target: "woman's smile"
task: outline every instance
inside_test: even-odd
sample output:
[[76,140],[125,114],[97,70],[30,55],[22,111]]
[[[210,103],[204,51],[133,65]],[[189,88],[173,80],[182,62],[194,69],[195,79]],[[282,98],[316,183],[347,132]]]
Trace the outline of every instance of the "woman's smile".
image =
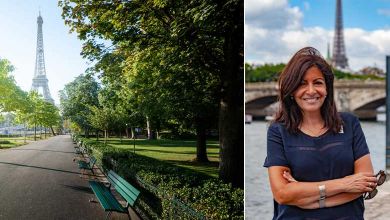
[[316,97],[301,98],[303,99],[303,100],[310,104],[315,103],[320,100],[320,97],[318,96]]
[[325,80],[323,74],[315,65],[307,70],[301,83],[294,93],[294,99],[300,108],[304,112],[320,112],[321,107],[325,100],[327,93]]

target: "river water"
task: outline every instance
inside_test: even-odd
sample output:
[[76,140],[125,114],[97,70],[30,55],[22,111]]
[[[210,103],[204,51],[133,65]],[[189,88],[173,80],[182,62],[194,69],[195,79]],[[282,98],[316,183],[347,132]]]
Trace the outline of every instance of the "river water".
[[[268,179],[267,169],[263,167],[264,160],[266,156],[266,135],[268,122],[260,121],[256,121],[245,125],[245,219],[272,219],[273,215],[273,201]],[[381,169],[385,169],[385,123],[381,122],[361,122],[362,127],[369,147],[374,168],[376,172]]]

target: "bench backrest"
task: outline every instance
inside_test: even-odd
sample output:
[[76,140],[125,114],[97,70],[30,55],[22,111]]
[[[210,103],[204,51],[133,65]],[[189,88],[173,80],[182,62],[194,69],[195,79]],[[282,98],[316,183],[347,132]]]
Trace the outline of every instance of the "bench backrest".
[[89,165],[92,169],[93,167],[96,162],[96,158],[94,156],[90,156]]
[[133,206],[140,193],[140,191],[138,190],[129,183],[124,179],[114,172],[115,171],[110,170],[108,173],[108,179],[110,182],[114,187],[118,193],[120,193],[123,198],[127,201],[130,206]]

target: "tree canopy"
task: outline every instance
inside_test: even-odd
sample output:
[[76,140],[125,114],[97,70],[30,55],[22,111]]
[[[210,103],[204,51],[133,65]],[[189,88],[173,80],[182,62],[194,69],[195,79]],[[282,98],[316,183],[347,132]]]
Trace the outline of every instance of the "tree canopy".
[[53,126],[59,125],[60,121],[60,116],[57,107],[50,103],[44,101],[44,99],[35,92],[28,93],[22,90],[16,83],[14,79],[10,74],[14,68],[7,59],[0,59],[0,93],[2,94],[0,97],[0,112],[12,112],[16,113],[16,121],[19,123],[26,124],[30,126],[35,126],[39,125],[52,128]]
[[206,129],[218,125],[220,137],[220,178],[237,186],[243,187],[243,125],[242,121],[243,109],[243,0],[218,1],[212,0],[188,1],[142,0],[124,1],[74,0],[60,0],[59,5],[63,10],[63,17],[70,30],[78,33],[78,38],[84,41],[82,51],[83,56],[97,63],[93,69],[102,78],[102,83],[116,89],[116,93],[128,113],[142,115],[155,132],[164,125],[172,121],[178,121],[182,126],[195,129],[197,134],[197,161],[207,161],[205,139]]

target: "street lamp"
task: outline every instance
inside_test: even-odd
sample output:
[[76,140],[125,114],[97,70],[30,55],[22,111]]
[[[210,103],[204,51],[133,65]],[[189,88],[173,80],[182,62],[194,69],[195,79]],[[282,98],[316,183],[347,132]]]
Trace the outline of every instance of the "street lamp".
[[126,137],[129,138],[128,131],[128,123],[124,124],[126,125]]
[[135,156],[135,139],[136,131],[134,131],[133,138],[133,152]]

